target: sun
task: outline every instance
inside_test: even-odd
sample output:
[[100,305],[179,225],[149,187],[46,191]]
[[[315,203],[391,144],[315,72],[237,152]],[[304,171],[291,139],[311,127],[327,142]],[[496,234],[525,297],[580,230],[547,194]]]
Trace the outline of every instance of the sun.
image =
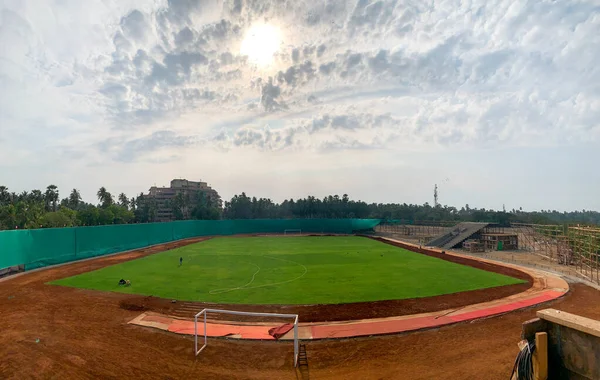
[[240,53],[243,55],[248,57],[249,61],[259,66],[269,66],[273,61],[274,55],[280,47],[281,41],[281,35],[279,29],[273,25],[265,24],[256,24],[248,30],[244,39],[241,44]]

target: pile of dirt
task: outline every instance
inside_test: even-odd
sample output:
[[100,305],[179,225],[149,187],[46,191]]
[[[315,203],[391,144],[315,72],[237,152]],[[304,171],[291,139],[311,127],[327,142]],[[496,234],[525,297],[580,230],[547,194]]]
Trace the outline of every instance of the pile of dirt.
[[138,311],[142,312],[150,310],[150,309],[146,307],[143,303],[135,303],[128,300],[123,300],[119,302],[119,307],[122,309],[132,311]]
[[175,310],[176,304],[169,300],[152,296],[140,297],[135,296],[130,298],[124,299],[119,302],[119,307],[124,310],[145,312],[146,311],[153,311],[165,314],[171,314]]

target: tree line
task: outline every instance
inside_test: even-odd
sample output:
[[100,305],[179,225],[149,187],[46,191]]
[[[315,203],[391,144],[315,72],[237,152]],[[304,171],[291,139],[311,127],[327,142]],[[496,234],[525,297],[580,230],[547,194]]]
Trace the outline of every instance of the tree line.
[[[210,219],[319,218],[372,218],[399,223],[423,223],[473,221],[481,221],[505,224],[516,222],[542,224],[555,224],[574,223],[599,225],[600,213],[593,211],[562,212],[547,210],[528,212],[521,209],[506,211],[472,208],[468,204],[460,208],[442,205],[394,203],[369,203],[350,199],[348,195],[330,195],[321,199],[313,196],[297,199],[291,199],[278,203],[268,198],[250,197],[243,192],[226,201],[222,209],[204,191],[179,193],[164,206],[170,209],[175,220]],[[85,203],[78,189],[72,189],[67,197],[60,199],[58,187],[50,185],[44,190],[25,191],[19,194],[12,192],[5,186],[0,186],[0,229],[24,229],[154,222],[158,220],[159,206],[156,199],[142,194],[130,198],[122,192],[116,198],[103,186],[96,193],[98,204]]]
[[422,205],[401,203],[368,203],[349,199],[348,194],[329,196],[322,199],[311,196],[295,200],[291,199],[278,204],[267,198],[250,197],[243,193],[233,197],[230,202],[225,202],[223,217],[227,219],[293,218],[372,218],[394,223],[430,223],[471,221],[476,222],[491,222],[506,225],[517,222],[535,224],[573,224],[600,225],[600,213],[595,211],[585,211],[561,212],[554,210],[546,210],[530,212],[523,211],[522,208],[502,211],[482,208],[472,208],[467,204],[459,209],[453,206],[439,205],[432,206],[428,202]]

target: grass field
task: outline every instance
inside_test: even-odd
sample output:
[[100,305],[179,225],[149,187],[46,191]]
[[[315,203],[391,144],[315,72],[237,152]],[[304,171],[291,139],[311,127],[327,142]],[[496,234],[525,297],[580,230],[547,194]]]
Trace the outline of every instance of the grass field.
[[[52,282],[56,285],[154,296],[180,300],[246,304],[325,304],[427,297],[464,291],[521,283],[518,279],[449,262],[409,251],[362,237],[264,237],[230,238],[222,237],[183,247]],[[121,278],[131,280],[131,287],[119,287],[118,282]],[[179,257],[183,257],[183,265],[179,266]]]

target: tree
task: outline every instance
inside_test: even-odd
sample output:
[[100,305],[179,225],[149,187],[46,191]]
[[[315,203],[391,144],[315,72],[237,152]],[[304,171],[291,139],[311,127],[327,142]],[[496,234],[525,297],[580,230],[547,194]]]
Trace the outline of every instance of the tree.
[[105,225],[114,224],[115,216],[110,207],[109,205],[108,207],[104,208],[104,207],[99,209],[98,214],[98,221],[100,225]]
[[100,202],[102,208],[106,208],[108,207],[114,203],[113,198],[110,192],[107,191],[105,187],[101,187],[97,192],[97,196]]
[[47,188],[45,194],[46,210],[51,211],[49,210],[55,211],[57,210],[57,206],[59,198],[59,193],[57,187],[57,186],[51,184]]
[[243,191],[241,195],[234,195],[230,202],[226,202],[225,207],[225,213],[228,219],[252,219],[252,202],[250,198],[246,196],[246,195]]
[[58,211],[54,212],[48,212],[43,215],[39,220],[39,224],[44,228],[72,227],[72,226],[76,225],[77,220],[75,211],[68,208],[62,208]]
[[150,198],[148,204],[148,211],[149,221],[151,222],[155,222],[157,217],[157,214],[158,206],[155,198]]
[[215,220],[220,219],[221,215],[220,210],[216,208],[208,198],[207,194],[202,191],[198,191],[195,198],[193,207],[191,211],[191,217],[195,219],[202,220]]
[[99,212],[98,208],[92,205],[88,205],[81,208],[77,213],[78,225],[89,226],[100,225],[99,216]]
[[[28,201],[30,196],[28,192],[26,191],[22,191],[16,198],[16,202],[21,201],[25,202]],[[15,202],[15,199],[13,199],[13,202]]]
[[[107,210],[111,212],[113,216],[112,224],[126,224],[131,222],[134,218],[134,213],[126,208],[118,205],[110,205]],[[111,223],[106,223],[109,224]]]
[[74,210],[78,209],[82,201],[82,199],[80,193],[77,189],[73,188],[69,196],[67,204],[68,204],[68,207]]
[[30,192],[30,200],[31,202],[40,203],[44,203],[44,195],[40,190],[36,189]]
[[8,205],[11,201],[10,197],[10,193],[8,192],[8,188],[5,186],[0,186],[0,206]]
[[139,222],[143,223],[147,222],[149,217],[148,216],[147,209],[146,205],[144,201],[144,195],[145,194],[141,193],[136,197],[135,201],[136,209],[135,207],[134,213],[136,222]]
[[18,226],[17,213],[16,207],[11,204],[6,205],[0,205],[0,229],[13,229]]
[[146,223],[155,221],[156,219],[157,208],[156,199],[153,197],[146,196],[142,193],[140,193],[136,200],[136,208],[134,213],[136,222],[142,223]]
[[[292,218],[372,218],[405,223],[479,221],[498,223],[508,225],[513,222],[540,224],[574,224],[589,225],[600,224],[600,213],[588,210],[561,212],[551,209],[531,212],[523,211],[521,207],[517,210],[506,211],[504,204],[500,211],[471,207],[467,204],[459,210],[455,207],[438,204],[435,208],[427,203],[422,205],[401,203],[367,203],[360,200],[353,200],[347,195],[329,195],[318,198],[312,195],[298,199],[289,199],[277,204],[268,198],[250,196],[243,192],[225,203],[225,210],[221,209],[211,193],[203,191],[192,192],[184,191],[172,198],[171,205],[176,219],[221,219]],[[19,193],[10,192],[6,186],[0,186],[0,229],[30,228],[131,223],[144,223],[156,221],[158,207],[156,198],[142,194],[129,200],[124,194],[119,194],[118,204],[114,204],[112,195],[103,187],[96,193],[101,204],[97,207],[83,202],[78,189],[73,189],[68,197],[58,202],[58,189],[53,185],[49,185],[44,192],[36,189]]]
[[184,218],[184,210],[186,205],[186,201],[182,192],[178,192],[170,203],[170,204],[175,220],[183,220]]
[[129,209],[129,200],[125,193],[120,193],[118,198],[119,200],[119,205],[124,208],[127,209]]

